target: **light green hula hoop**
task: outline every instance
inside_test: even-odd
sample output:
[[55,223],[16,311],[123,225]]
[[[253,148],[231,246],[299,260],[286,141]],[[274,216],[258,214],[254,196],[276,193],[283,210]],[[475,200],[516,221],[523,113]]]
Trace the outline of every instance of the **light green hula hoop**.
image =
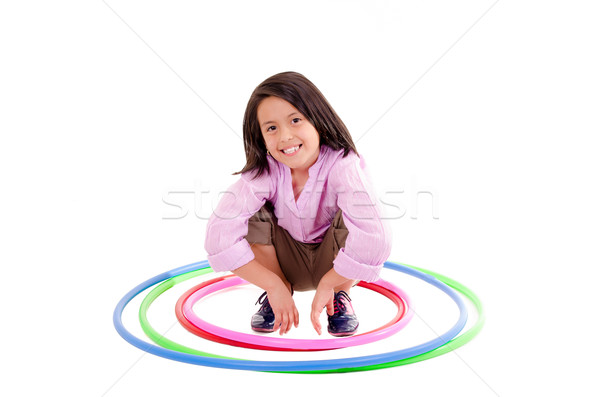
[[[329,370],[301,371],[268,371],[273,372],[307,374],[316,374],[349,372],[366,371],[394,367],[418,362],[437,357],[450,352],[464,345],[473,339],[481,330],[485,321],[485,316],[482,303],[473,291],[462,284],[450,278],[428,270],[404,264],[400,264],[430,275],[464,295],[474,306],[478,315],[477,320],[471,328],[439,348],[430,351],[416,356],[380,364],[363,366],[351,368],[344,368]],[[139,320],[144,333],[159,346],[172,350],[184,353],[207,357],[240,360],[244,359],[216,355],[193,349],[175,342],[158,333],[150,324],[147,318],[147,312],[151,304],[162,294],[179,283],[204,274],[210,273],[213,269],[205,268],[176,276],[164,281],[149,292],[140,305],[139,314]]]

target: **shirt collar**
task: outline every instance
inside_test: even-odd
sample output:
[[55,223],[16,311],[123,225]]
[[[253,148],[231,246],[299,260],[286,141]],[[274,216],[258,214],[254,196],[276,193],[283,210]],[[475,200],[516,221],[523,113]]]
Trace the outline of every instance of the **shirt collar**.
[[324,160],[327,156],[327,154],[329,151],[329,147],[326,145],[321,144],[323,145],[320,146],[320,151],[317,159],[313,165],[308,169],[309,176],[313,175],[318,173]]

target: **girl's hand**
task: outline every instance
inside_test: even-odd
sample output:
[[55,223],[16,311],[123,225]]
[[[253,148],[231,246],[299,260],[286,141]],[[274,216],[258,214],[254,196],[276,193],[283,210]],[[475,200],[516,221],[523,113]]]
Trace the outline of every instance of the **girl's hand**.
[[323,283],[319,283],[319,285],[317,289],[312,303],[311,320],[314,328],[319,335],[321,335],[321,329],[320,316],[322,311],[324,307],[327,307],[327,311],[328,315],[334,315],[334,308],[333,304],[334,292],[333,288],[323,286]]
[[282,282],[281,284],[275,287],[271,290],[267,290],[267,295],[271,306],[275,316],[274,331],[280,330],[280,335],[287,333],[293,325],[298,328],[299,320],[299,315],[290,291]]

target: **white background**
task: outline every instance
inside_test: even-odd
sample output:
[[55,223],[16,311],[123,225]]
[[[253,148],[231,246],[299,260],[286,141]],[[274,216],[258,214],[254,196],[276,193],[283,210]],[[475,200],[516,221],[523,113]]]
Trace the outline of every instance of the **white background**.
[[[593,1],[453,1],[321,1],[283,2],[99,1],[13,2],[0,5],[0,212],[0,259],[4,276],[2,292],[3,387],[13,395],[200,395],[222,391],[236,396],[291,395],[364,395],[375,392],[396,395],[506,396],[555,394],[586,395],[599,393],[596,380],[599,326],[597,280],[599,225],[598,154],[600,71],[598,9]],[[487,325],[475,340],[451,354],[413,365],[363,373],[318,376],[280,375],[197,367],[147,355],[122,340],[112,326],[112,312],[118,300],[135,285],[166,270],[205,259],[203,244],[208,202],[194,207],[194,194],[169,192],[218,192],[236,179],[230,175],[244,166],[241,121],[251,90],[269,75],[286,70],[302,72],[320,88],[348,126],[360,152],[368,162],[379,193],[392,201],[393,250],[390,259],[434,270],[461,281],[478,293],[487,310]],[[163,202],[178,202],[182,210]]]

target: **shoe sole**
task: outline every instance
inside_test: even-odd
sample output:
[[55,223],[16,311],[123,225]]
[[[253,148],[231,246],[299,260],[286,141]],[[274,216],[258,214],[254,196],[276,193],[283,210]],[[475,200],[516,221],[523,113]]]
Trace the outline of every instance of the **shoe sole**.
[[252,330],[256,332],[266,333],[270,333],[275,331],[272,329],[268,329],[256,328],[252,327]]
[[333,333],[329,332],[329,334],[335,337],[339,337],[350,336],[354,335],[357,332],[355,331],[351,332],[341,333]]

